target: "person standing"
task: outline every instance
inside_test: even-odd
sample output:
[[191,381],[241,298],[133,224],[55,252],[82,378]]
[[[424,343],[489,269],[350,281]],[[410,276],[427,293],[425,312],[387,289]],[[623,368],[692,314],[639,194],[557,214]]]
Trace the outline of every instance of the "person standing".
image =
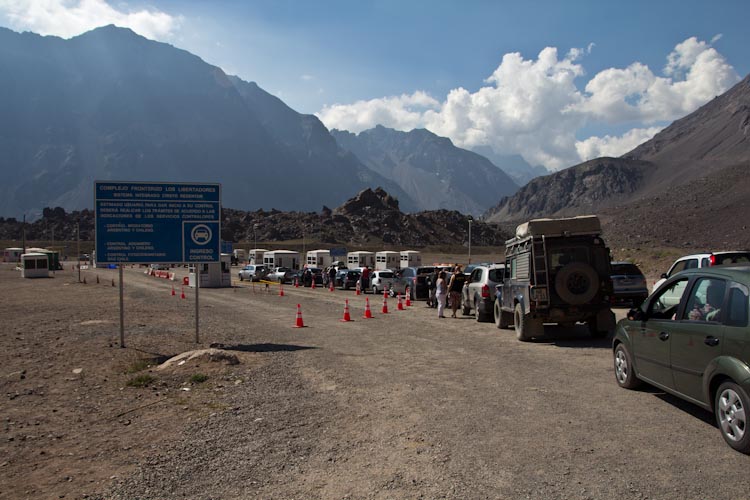
[[465,281],[465,277],[463,273],[460,265],[456,265],[448,286],[451,302],[452,318],[457,318],[456,313],[461,301],[461,295]]
[[334,288],[335,284],[335,279],[337,271],[335,267],[331,266],[329,269],[327,274],[328,278],[329,286]]
[[428,301],[428,307],[435,308],[437,307],[436,290],[436,286],[438,278],[438,270],[437,268],[427,277],[429,294]]
[[436,282],[436,297],[438,313],[438,318],[445,318],[444,311],[446,303],[447,289],[447,285],[445,281],[445,277],[446,275],[444,271],[440,271],[438,278]]
[[362,270],[360,277],[360,289],[363,294],[367,293],[369,286],[370,273],[369,268],[365,265]]

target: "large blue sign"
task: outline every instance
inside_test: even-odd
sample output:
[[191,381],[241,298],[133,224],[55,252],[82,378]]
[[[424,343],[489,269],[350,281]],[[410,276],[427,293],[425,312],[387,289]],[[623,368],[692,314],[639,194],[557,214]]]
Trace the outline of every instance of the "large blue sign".
[[217,184],[197,184],[95,181],[96,259],[98,263],[195,263],[218,262],[220,258],[221,185]]

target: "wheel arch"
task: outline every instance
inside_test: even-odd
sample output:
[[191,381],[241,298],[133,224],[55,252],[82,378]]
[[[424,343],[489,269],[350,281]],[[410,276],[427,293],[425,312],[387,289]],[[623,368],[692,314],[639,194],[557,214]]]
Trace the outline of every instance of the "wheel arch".
[[729,381],[747,387],[747,383],[750,379],[750,367],[737,359],[726,356],[722,356],[712,361],[706,371],[706,375],[704,378],[704,393],[707,397],[709,406],[713,410],[717,390],[722,383]]

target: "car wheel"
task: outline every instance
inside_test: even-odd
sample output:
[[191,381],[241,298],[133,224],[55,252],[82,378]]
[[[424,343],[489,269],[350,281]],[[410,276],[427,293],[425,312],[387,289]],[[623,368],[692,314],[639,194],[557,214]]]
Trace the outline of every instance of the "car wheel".
[[507,329],[511,324],[513,319],[512,314],[507,312],[503,311],[501,306],[500,301],[496,300],[494,304],[494,316],[496,327],[499,329]]
[[462,315],[467,316],[471,315],[471,308],[469,300],[465,299],[462,295]]
[[535,336],[539,336],[543,335],[543,324],[541,320],[531,318],[531,314],[524,314],[523,309],[520,303],[517,303],[514,310],[514,323],[517,339],[520,341],[530,341]]
[[624,344],[620,343],[615,349],[614,354],[614,367],[616,380],[619,386],[628,389],[634,389],[641,385],[641,381],[637,378],[633,369],[632,358]]
[[240,281],[244,281],[243,275],[241,274],[237,275],[239,276]]
[[485,322],[486,320],[485,315],[480,312],[479,304],[475,301],[474,305],[474,309],[475,319],[478,322]]
[[724,439],[730,447],[742,453],[750,454],[750,432],[747,428],[748,416],[750,409],[750,399],[742,387],[731,381],[727,381],[721,384],[716,394],[714,407],[717,423]]

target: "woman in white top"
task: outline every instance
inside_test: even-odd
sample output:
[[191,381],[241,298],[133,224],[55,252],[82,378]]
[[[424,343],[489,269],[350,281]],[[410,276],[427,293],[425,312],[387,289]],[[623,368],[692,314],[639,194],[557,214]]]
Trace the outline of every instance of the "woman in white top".
[[445,318],[444,314],[445,304],[446,306],[447,286],[445,280],[446,275],[444,271],[441,271],[438,276],[438,279],[436,285],[436,294],[438,313],[438,318]]

